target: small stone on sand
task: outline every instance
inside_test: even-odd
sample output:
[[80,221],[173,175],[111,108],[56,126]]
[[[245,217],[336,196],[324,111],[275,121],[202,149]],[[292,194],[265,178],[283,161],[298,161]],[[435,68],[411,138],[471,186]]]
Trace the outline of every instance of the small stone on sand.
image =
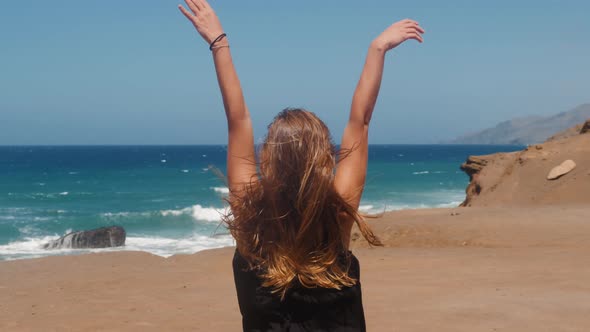
[[567,160],[560,164],[560,165],[553,168],[549,173],[547,177],[548,180],[553,180],[558,178],[572,171],[576,166],[575,162],[571,160]]

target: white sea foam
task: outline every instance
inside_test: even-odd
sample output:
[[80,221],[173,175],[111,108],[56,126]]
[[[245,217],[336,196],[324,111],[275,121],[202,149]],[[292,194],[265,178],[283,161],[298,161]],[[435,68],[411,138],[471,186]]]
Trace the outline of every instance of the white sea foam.
[[186,173],[190,172],[189,171],[188,169],[184,169],[182,170],[181,171],[181,172]]
[[21,234],[30,236],[35,234],[38,230],[35,226],[31,225],[26,225],[22,227],[17,228],[19,229],[18,230]]
[[367,213],[368,212],[372,211],[374,207],[374,206],[369,204],[367,205],[360,205],[358,209],[359,211]]
[[229,194],[229,188],[225,187],[212,187],[209,189],[211,189],[218,193],[225,194]]
[[119,218],[134,217],[141,216],[145,217],[149,216],[153,214],[153,212],[131,212],[124,211],[120,212],[108,212],[99,214],[103,217],[108,218]]
[[155,215],[159,215],[165,217],[176,217],[185,215],[190,216],[197,221],[216,222],[221,221],[221,216],[228,214],[228,210],[224,208],[208,207],[204,207],[198,204],[196,205],[180,209],[173,209],[157,211],[131,212],[126,211],[116,212],[107,212],[99,214],[104,218],[111,219],[134,217],[147,217]]
[[34,258],[43,256],[48,255],[48,252],[42,248],[43,244],[58,238],[58,236],[46,236],[42,237],[28,237],[21,241],[12,242],[5,245],[0,245],[0,258],[9,260],[13,259],[24,258]]
[[159,212],[163,216],[173,216],[188,215],[192,216],[195,220],[202,221],[216,222],[221,221],[222,216],[229,212],[224,208],[204,207],[198,204],[193,206],[181,209],[175,210],[164,210]]
[[438,204],[436,207],[441,208],[450,208],[457,207],[464,201],[452,201],[454,202]]
[[428,174],[431,172],[427,171],[420,171],[416,172],[411,173],[414,175],[419,175]]
[[116,213],[111,212],[107,212],[105,213],[101,213],[101,216],[106,217],[126,217],[130,215],[132,213],[130,212],[114,212]]
[[[20,241],[12,242],[5,245],[0,245],[0,260],[10,260],[42,257],[52,255],[58,255],[79,254],[99,252],[126,251],[145,251],[159,256],[168,257],[175,254],[191,254],[202,250],[235,245],[230,235],[209,236],[199,235],[196,234],[188,237],[177,239],[160,237],[128,236],[126,240],[126,245],[122,247],[101,249],[53,249],[51,250],[43,249],[43,245],[53,240],[56,240],[60,236],[27,237]],[[67,230],[65,234],[71,231]]]
[[68,195],[70,193],[66,191],[64,192],[59,193],[59,195],[64,196]]
[[176,254],[189,254],[208,249],[230,246],[234,245],[234,241],[232,237],[228,235],[223,235],[212,237],[200,235],[194,235],[187,238],[177,239],[157,237],[127,237],[125,250],[136,250],[149,252],[156,255],[166,257]]
[[449,208],[459,206],[465,198],[465,194],[463,191],[453,190],[438,190],[436,191],[414,192],[388,192],[386,196],[394,197],[403,196],[411,199],[412,200],[397,201],[392,198],[385,200],[364,200],[359,208],[361,212],[374,214],[389,211],[394,211],[408,209],[441,208]]
[[168,161],[166,159],[162,159],[161,161],[162,163],[166,163]]

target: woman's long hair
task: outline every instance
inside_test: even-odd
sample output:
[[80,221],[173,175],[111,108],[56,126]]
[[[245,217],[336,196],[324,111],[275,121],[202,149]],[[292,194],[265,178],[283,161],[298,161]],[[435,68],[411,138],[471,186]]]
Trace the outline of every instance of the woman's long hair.
[[[236,242],[238,251],[249,263],[251,268],[257,270],[263,281],[262,285],[269,288],[283,298],[288,290],[296,282],[305,287],[312,288],[316,287],[340,289],[357,283],[347,274],[351,259],[346,254],[348,237],[345,233],[355,221],[363,235],[372,246],[381,244],[354,207],[336,192],[334,185],[334,172],[336,164],[336,151],[326,125],[313,113],[300,109],[286,109],[277,115],[268,128],[268,133],[259,153],[260,163],[258,176],[238,194],[232,193],[229,199],[232,211],[224,219]],[[342,253],[346,259],[342,265]]]

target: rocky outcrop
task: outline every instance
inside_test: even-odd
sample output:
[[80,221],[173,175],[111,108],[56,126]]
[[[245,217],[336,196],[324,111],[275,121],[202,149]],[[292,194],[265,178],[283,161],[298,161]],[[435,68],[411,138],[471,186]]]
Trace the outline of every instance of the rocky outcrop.
[[466,162],[461,165],[460,168],[462,170],[470,176],[470,180],[472,180],[474,175],[480,172],[487,164],[490,158],[490,156],[469,156]]
[[488,163],[491,156],[469,156],[465,163],[460,166],[460,169],[464,171],[470,178],[470,182],[466,190],[466,200],[460,206],[468,206],[471,198],[480,194],[481,190],[481,185],[478,180],[478,175],[482,170]]
[[563,139],[579,135],[580,134],[585,134],[589,132],[590,132],[590,119],[589,119],[585,122],[577,125],[567,129],[554,135],[547,139],[547,141],[552,141],[556,140]]
[[124,246],[126,238],[126,232],[121,226],[113,226],[111,227],[105,227],[92,230],[72,232],[61,237],[44,245],[44,249],[65,249],[104,248]]
[[479,196],[485,188],[492,187],[494,182],[498,180],[502,174],[498,174],[498,170],[508,169],[508,164],[513,162],[516,159],[519,152],[513,152],[511,153],[500,153],[482,156],[469,156],[465,163],[464,163],[459,167],[470,177],[470,182],[466,190],[466,200],[459,206],[471,206],[472,200]]
[[542,144],[530,146],[521,151],[509,153],[500,153],[483,156],[472,156],[460,167],[470,178],[470,182],[466,190],[466,199],[460,206],[498,206],[548,204],[590,204],[590,133],[590,121],[579,125],[577,133],[573,136],[548,141]]

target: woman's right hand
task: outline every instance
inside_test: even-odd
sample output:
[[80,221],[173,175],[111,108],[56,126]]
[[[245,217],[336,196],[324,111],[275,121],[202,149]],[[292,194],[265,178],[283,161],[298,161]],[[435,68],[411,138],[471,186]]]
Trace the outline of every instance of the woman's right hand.
[[373,41],[373,45],[384,51],[388,51],[396,47],[408,39],[414,39],[421,43],[423,42],[422,34],[426,31],[416,21],[409,19],[405,19],[395,23],[389,27],[383,32]]
[[214,11],[206,0],[185,0],[185,2],[191,11],[186,10],[182,5],[177,6],[186,18],[190,20],[196,29],[206,42],[210,44],[224,32],[219,19]]

